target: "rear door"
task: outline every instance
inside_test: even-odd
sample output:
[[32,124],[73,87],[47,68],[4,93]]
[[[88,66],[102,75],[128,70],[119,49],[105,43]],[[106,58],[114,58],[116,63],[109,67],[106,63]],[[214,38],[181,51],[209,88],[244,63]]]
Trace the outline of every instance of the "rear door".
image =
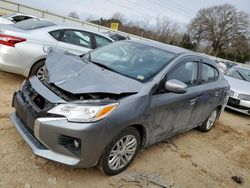
[[[198,79],[199,59],[194,57],[183,59],[174,67],[168,72],[166,76],[162,81],[161,85],[156,93],[151,96],[150,109],[149,107],[147,119],[150,124],[152,135],[151,141],[156,142],[162,140],[180,132],[187,130],[194,126],[194,124],[190,124],[190,118],[196,107],[197,102],[200,95],[200,90],[198,84]],[[165,80],[175,79],[183,82],[188,85],[187,92],[183,94],[179,94],[171,92],[165,91],[163,87]]]
[[219,85],[217,81],[219,76],[219,73],[215,66],[214,66],[207,61],[208,60],[203,59],[200,68],[201,75],[200,86],[202,93],[200,97],[200,112],[196,118],[197,119],[198,119],[200,123],[204,121],[214,109],[218,107],[218,103],[222,87],[222,86]]
[[58,43],[58,48],[60,48],[68,51],[76,55],[82,55],[82,54],[87,52],[92,49],[93,49],[93,38],[92,33],[79,30],[67,29],[66,31],[65,29]]

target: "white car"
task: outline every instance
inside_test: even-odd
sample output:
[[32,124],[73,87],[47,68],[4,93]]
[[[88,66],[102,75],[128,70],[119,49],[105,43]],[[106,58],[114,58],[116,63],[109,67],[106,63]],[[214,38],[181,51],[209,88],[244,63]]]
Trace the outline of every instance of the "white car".
[[40,19],[34,16],[25,14],[18,13],[14,13],[12,14],[4,15],[0,17],[0,24],[12,24],[22,21],[30,19],[35,19],[33,18]]
[[238,66],[235,66],[226,71],[224,76],[227,80],[229,82],[230,88],[229,99],[226,107],[231,109],[245,114],[250,115],[250,68]]
[[0,24],[0,70],[4,71],[23,75],[27,77],[34,75],[37,75],[38,78],[42,80],[44,76],[43,71],[43,67],[47,53],[46,53],[49,47],[59,48],[70,52],[76,55],[81,55],[91,50],[104,45],[114,42],[113,39],[101,34],[79,28],[67,26],[63,26],[57,25],[51,21],[45,20],[30,19],[14,24],[10,25],[6,24]]

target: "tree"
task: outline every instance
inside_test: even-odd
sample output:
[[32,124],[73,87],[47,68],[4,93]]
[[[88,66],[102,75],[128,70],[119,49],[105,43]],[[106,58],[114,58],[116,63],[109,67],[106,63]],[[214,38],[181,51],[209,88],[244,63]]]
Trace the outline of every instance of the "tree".
[[156,24],[155,29],[153,33],[153,39],[165,43],[179,44],[179,33],[177,32],[179,29],[178,25],[169,20],[167,17],[157,17],[156,20]]
[[201,9],[196,16],[192,21],[189,27],[189,32],[191,33],[192,39],[196,40],[196,43],[199,45],[201,41],[207,42],[212,48],[212,54],[216,56],[221,53],[223,48],[228,45],[231,41],[240,36],[246,33],[249,26],[249,15],[242,11],[237,11],[235,7],[229,4],[224,4],[224,5]]
[[177,24],[173,22],[171,22],[168,18],[164,17],[158,17],[156,20],[157,26],[155,27],[154,25],[154,27],[150,25],[150,21],[149,19],[139,20],[141,21],[127,20],[126,18],[123,14],[119,13],[114,13],[110,19],[105,19],[101,18],[96,20],[91,19],[93,18],[88,18],[88,21],[95,24],[102,25],[102,26],[110,28],[112,22],[113,23],[119,23],[119,30],[128,33],[147,38],[160,41],[160,42],[169,43],[175,45],[179,45],[181,38],[182,34],[178,32],[179,28]]
[[223,51],[223,52],[218,54],[219,57],[229,59],[234,60],[238,62],[245,63],[245,62],[250,60],[250,47],[247,39],[245,35],[241,35],[233,40],[228,44]]
[[118,20],[122,23],[125,23],[127,20],[124,15],[124,14],[117,12],[113,14],[111,19]]
[[194,50],[195,46],[192,42],[189,34],[188,33],[184,33],[182,39],[180,43],[180,46],[187,49]]
[[76,13],[78,12],[73,11],[69,13],[68,17],[69,17],[80,20],[80,18],[78,14]]

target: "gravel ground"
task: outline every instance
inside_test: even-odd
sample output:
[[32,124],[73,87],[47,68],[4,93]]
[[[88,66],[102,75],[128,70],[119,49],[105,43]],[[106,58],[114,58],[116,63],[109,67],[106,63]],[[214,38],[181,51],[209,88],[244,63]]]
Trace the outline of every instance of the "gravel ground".
[[[141,187],[209,187],[213,188],[218,187],[250,187],[250,117],[231,111],[225,111],[213,129],[208,133],[201,133],[196,130],[193,130],[152,146],[139,153],[135,160],[125,172],[113,177],[109,177],[102,174],[97,168],[83,169],[73,169],[41,158],[34,155],[31,150],[12,125],[9,118],[10,113],[14,111],[11,107],[11,100],[13,92],[18,89],[23,79],[23,77],[8,73],[0,72],[0,187],[23,187],[27,188],[42,187],[56,187],[60,188],[69,187]],[[233,181],[231,176],[239,176],[242,183],[240,184]]]

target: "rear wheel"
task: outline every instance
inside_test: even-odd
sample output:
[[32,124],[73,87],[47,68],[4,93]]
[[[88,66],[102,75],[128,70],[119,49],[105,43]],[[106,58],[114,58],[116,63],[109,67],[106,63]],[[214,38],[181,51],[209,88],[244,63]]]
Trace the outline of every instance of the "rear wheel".
[[44,72],[44,68],[45,60],[42,60],[40,61],[33,65],[33,66],[30,72],[30,77],[36,75],[39,80],[44,81],[45,77]]
[[203,132],[208,132],[214,125],[217,119],[218,115],[218,109],[216,109],[212,111],[209,116],[202,124],[202,125],[199,126],[198,129]]
[[113,139],[111,143],[106,147],[100,160],[100,162],[99,166],[102,172],[103,172],[108,175],[115,175],[123,171],[128,167],[135,157],[140,146],[140,142],[141,140],[140,135],[137,129],[133,127],[130,127],[125,129]]

